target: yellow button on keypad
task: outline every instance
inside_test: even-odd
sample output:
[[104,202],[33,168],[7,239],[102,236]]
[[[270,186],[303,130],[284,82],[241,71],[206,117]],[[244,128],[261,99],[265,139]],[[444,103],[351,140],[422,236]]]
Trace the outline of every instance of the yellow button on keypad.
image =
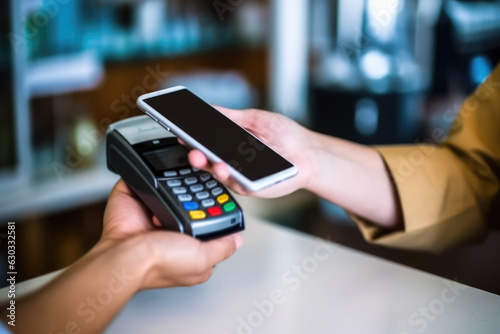
[[221,204],[222,204],[228,201],[229,199],[228,195],[226,194],[222,194],[224,195],[220,195],[217,199],[218,203]]
[[190,211],[189,214],[191,218],[191,219],[196,220],[202,219],[206,218],[206,215],[204,211],[198,210],[192,210],[194,211]]

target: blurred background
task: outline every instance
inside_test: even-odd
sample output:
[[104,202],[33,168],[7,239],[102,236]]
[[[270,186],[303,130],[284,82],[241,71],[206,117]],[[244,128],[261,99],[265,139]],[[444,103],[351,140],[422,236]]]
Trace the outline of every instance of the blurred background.
[[[65,267],[85,253],[99,238],[106,199],[117,178],[105,167],[104,140],[107,126],[114,121],[140,114],[134,100],[141,94],[177,84],[185,85],[208,102],[234,108],[258,107],[284,114],[317,131],[366,144],[437,142],[449,128],[463,99],[486,78],[500,59],[500,1],[416,0],[209,0],[3,0],[0,5],[0,190],[0,240],[4,242],[7,221],[16,221],[18,280],[24,280]],[[238,198],[246,214],[257,216],[370,253],[496,293],[500,293],[500,274],[494,254],[500,254],[500,235],[495,231],[482,243],[435,255],[387,249],[366,244],[357,229],[342,210],[303,190],[284,198],[273,200]],[[2,243],[0,276],[5,274],[5,242]]]

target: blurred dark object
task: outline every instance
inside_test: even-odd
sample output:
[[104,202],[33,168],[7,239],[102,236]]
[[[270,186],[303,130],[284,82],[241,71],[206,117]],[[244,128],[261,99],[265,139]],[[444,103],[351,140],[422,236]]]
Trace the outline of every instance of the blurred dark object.
[[17,43],[16,37],[21,33],[21,16],[15,15],[20,12],[20,1],[9,0],[0,2],[0,195],[25,184],[28,180],[31,168],[29,121],[27,115],[27,105],[20,90],[24,87],[24,70],[26,49],[24,43]]
[[342,91],[335,87],[316,86],[311,93],[311,102],[314,107],[314,126],[317,131],[364,144],[390,144],[413,141],[418,128],[419,120],[414,118],[418,116],[413,110],[420,108],[422,98],[420,93],[401,93],[375,94],[368,92],[360,92]]
[[9,2],[2,2],[0,13],[0,101],[2,101],[0,104],[0,175],[13,169],[17,163],[17,159],[15,150],[14,113],[13,75],[12,56],[9,40],[7,35],[10,30],[9,7]]
[[[422,99],[431,82],[434,29],[441,5],[441,1],[397,1],[391,2],[375,0],[349,2],[345,0],[329,1],[324,0],[324,6],[334,20],[324,39],[316,38],[320,48],[313,44],[313,51],[320,49],[321,54],[312,79],[310,100],[312,125],[314,129],[320,132],[367,144],[388,144],[412,142],[415,138],[422,119]],[[315,12],[315,15],[322,16],[324,11]]]
[[490,1],[463,1],[449,0],[441,12],[439,21],[436,30],[436,42],[433,85],[431,92],[433,96],[437,96],[457,91],[467,95],[471,93],[488,75],[500,60],[500,1],[496,0]]
[[414,142],[417,136],[424,134],[429,114],[424,107],[429,99],[447,100],[461,100],[483,82],[498,62],[500,57],[500,1],[459,1],[455,0],[433,1],[422,0],[417,2],[395,1],[395,7],[389,7],[385,1],[373,0],[348,2],[344,0],[331,1],[322,0],[330,6],[328,11],[336,20],[329,29],[327,38],[323,38],[322,54],[311,84],[311,116],[314,129],[324,133],[367,144],[389,144]]

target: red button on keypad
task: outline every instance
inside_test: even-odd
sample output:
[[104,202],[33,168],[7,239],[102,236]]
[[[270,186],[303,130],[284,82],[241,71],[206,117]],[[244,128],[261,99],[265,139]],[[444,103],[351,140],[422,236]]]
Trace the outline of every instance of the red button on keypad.
[[209,215],[213,216],[217,216],[223,213],[222,212],[222,211],[220,207],[215,206],[215,207],[208,208],[207,211],[209,214]]

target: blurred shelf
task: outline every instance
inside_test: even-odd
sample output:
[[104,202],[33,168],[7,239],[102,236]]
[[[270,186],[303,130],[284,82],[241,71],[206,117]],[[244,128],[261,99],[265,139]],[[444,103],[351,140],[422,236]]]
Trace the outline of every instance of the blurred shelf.
[[144,48],[135,50],[131,52],[121,52],[119,48],[109,47],[100,51],[101,56],[105,61],[107,63],[114,63],[147,60],[178,58],[189,56],[199,56],[213,52],[225,52],[229,49],[258,48],[263,48],[265,44],[253,45],[249,46],[244,43],[234,41],[215,43],[209,45],[194,45],[187,47],[180,48],[178,47],[154,48],[150,49]]
[[40,96],[64,94],[76,91],[87,90],[96,88],[102,82],[104,75],[104,66],[96,53],[91,51],[85,51],[79,53],[69,54],[37,59],[32,62],[28,71],[26,80],[30,96]]
[[118,176],[110,172],[102,166],[88,171],[75,173],[67,176],[61,181],[53,179],[38,183],[33,183],[13,191],[0,194],[0,224],[6,224],[8,220],[18,220],[37,215],[45,215],[51,213],[58,212],[74,208],[80,206],[104,200],[108,197],[110,191],[119,178]]
[[[28,41],[27,45],[31,60],[62,54],[69,51],[94,52],[98,54],[99,58],[107,62],[119,62],[187,55],[241,45],[266,45],[266,29],[254,27],[262,21],[264,13],[263,5],[249,5],[249,14],[244,16],[242,11],[239,15],[243,17],[240,21],[222,22],[215,11],[195,0],[76,0],[71,2],[66,1],[63,6],[55,6],[59,13],[39,30],[37,35]],[[33,4],[29,6],[31,14],[26,22],[36,24],[36,11],[44,14],[53,8],[46,1],[38,0],[22,0]]]

